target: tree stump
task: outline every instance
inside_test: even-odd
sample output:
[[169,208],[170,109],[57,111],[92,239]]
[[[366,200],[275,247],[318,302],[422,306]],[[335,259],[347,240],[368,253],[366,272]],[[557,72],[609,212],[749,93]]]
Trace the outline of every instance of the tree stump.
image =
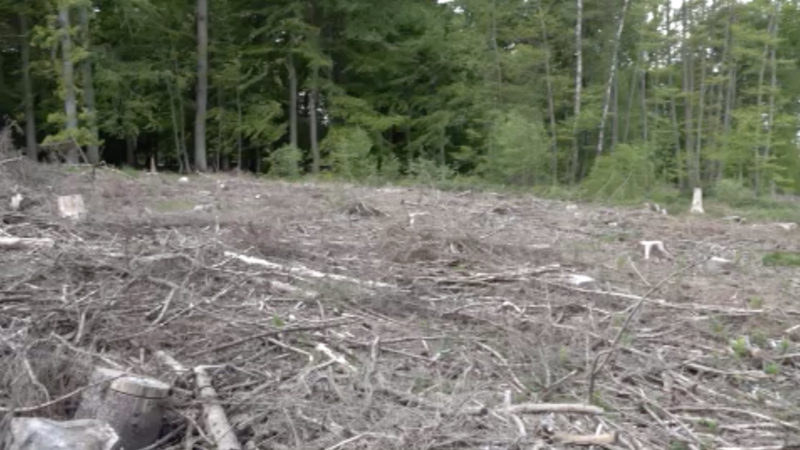
[[97,367],[92,375],[91,380],[92,387],[84,392],[75,418],[95,418],[107,421],[119,435],[121,446],[127,450],[134,450],[148,446],[157,439],[163,422],[163,404],[169,394],[170,386],[156,379],[133,375],[113,369]]

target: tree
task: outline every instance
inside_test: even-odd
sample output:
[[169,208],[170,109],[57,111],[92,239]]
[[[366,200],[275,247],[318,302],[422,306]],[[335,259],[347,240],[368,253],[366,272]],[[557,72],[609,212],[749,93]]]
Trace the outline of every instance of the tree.
[[38,146],[36,135],[36,128],[34,106],[33,90],[30,69],[30,37],[27,14],[26,10],[19,13],[20,39],[21,69],[23,88],[25,119],[25,127],[26,153],[28,157],[35,160],[37,158]]
[[196,23],[197,21],[197,76],[196,99],[195,125],[194,142],[194,163],[195,169],[202,172],[207,170],[206,131],[206,123],[208,92],[208,0],[197,0]]

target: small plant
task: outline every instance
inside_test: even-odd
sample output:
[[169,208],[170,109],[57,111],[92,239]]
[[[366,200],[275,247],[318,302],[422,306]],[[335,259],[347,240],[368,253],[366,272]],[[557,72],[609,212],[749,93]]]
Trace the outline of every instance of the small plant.
[[749,354],[749,347],[748,340],[745,336],[740,336],[732,343],[731,347],[735,355],[740,358],[746,358]]
[[764,365],[763,371],[767,374],[770,375],[778,375],[780,371],[779,366],[774,362],[769,362]]
[[785,339],[781,339],[780,343],[779,344],[779,350],[781,354],[784,354],[788,352],[790,347],[790,343],[789,340]]
[[774,266],[795,267],[800,267],[800,253],[796,252],[774,252],[766,254],[763,258],[762,261],[765,266],[776,267]]
[[711,434],[716,434],[718,430],[718,423],[716,420],[708,418],[702,418],[698,421],[698,425],[707,429]]
[[672,440],[669,444],[669,450],[689,450],[689,447],[687,443],[681,441]]
[[753,332],[750,338],[751,343],[756,346],[763,348],[767,347],[768,343],[768,339],[765,333],[758,330]]
[[279,316],[275,315],[272,318],[272,322],[275,327],[277,328],[281,328],[285,326],[285,323]]
[[761,309],[763,306],[763,298],[756,296],[748,298],[748,306],[752,309]]
[[269,171],[270,175],[282,177],[297,177],[300,173],[300,162],[302,158],[302,153],[298,148],[286,145],[272,152],[268,158],[270,166]]

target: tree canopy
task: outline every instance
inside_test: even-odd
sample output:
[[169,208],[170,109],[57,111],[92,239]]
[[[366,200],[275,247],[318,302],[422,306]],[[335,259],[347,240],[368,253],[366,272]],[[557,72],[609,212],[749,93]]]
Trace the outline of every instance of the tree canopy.
[[[78,148],[86,160],[145,167],[151,162],[177,170],[247,170],[285,175],[326,171],[350,178],[397,177],[433,170],[440,176],[472,175],[497,183],[531,186],[585,181],[591,193],[633,193],[667,184],[686,190],[730,180],[760,193],[800,191],[800,155],[797,142],[800,101],[800,3],[796,0],[448,0],[275,0],[202,0],[177,2],[165,0],[0,0],[0,114],[20,124],[19,141],[32,157],[52,157],[57,147]],[[76,160],[82,156],[68,152],[61,157]]]

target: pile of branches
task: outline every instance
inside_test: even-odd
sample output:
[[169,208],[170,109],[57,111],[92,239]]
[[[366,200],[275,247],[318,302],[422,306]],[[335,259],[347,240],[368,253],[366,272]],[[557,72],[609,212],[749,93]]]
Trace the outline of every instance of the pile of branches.
[[[410,264],[379,274],[362,270],[363,260],[331,266],[300,251],[277,259],[264,254],[277,242],[256,242],[236,236],[246,225],[180,227],[120,220],[64,222],[34,208],[16,223],[2,225],[5,234],[51,240],[53,245],[0,250],[0,412],[66,419],[72,414],[94,366],[105,366],[159,378],[175,385],[164,434],[152,448],[213,448],[232,437],[242,448],[376,449],[487,448],[558,448],[595,445],[610,448],[786,448],[799,433],[796,385],[800,360],[793,335],[800,312],[676,301],[662,295],[698,262],[685,264],[639,291],[572,283],[579,268],[567,264],[525,265],[493,257],[490,265],[464,261],[457,265]],[[224,415],[228,426],[220,435],[202,418],[210,406]],[[736,331],[753,322],[769,324],[763,336],[736,336]],[[441,232],[441,261],[458,251]],[[466,244],[464,258],[488,253]],[[390,220],[378,214],[361,220]]]

